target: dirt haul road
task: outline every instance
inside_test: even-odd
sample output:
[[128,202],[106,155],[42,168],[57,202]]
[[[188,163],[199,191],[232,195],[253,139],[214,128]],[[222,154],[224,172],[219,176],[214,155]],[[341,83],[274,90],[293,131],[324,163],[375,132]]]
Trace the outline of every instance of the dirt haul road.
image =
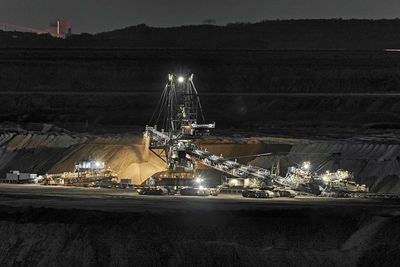
[[61,209],[77,209],[127,212],[140,211],[150,211],[154,212],[171,211],[202,211],[206,210],[210,211],[249,210],[267,210],[279,208],[299,209],[306,208],[319,208],[323,207],[330,208],[342,207],[348,209],[352,208],[356,209],[368,207],[370,209],[379,209],[383,208],[387,211],[395,211],[400,210],[400,201],[396,200],[329,198],[315,197],[297,197],[293,199],[287,198],[261,199],[254,199],[244,198],[238,194],[221,194],[216,197],[211,196],[207,197],[183,196],[178,195],[170,196],[140,196],[134,190],[126,189],[102,189],[56,186],[24,185],[20,185],[0,184],[0,199],[2,205],[21,207],[43,207]]

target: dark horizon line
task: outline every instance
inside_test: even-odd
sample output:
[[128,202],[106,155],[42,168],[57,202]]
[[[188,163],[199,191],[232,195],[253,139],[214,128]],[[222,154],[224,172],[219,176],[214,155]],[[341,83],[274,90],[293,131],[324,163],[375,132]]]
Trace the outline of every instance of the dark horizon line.
[[[93,35],[110,32],[127,29],[133,27],[145,27],[157,29],[170,29],[186,27],[200,26],[221,27],[228,27],[232,25],[250,25],[261,24],[267,22],[282,22],[305,21],[391,21],[400,20],[400,15],[399,17],[385,18],[343,18],[339,17],[323,18],[288,18],[282,19],[278,18],[272,19],[264,19],[256,22],[246,21],[241,21],[231,22],[220,24],[216,21],[215,23],[205,23],[203,20],[203,23],[187,24],[174,25],[166,26],[161,26],[151,25],[144,22],[136,24],[128,25],[120,28],[116,28],[104,31],[92,32],[83,32],[75,33],[76,35],[83,34],[89,34]],[[69,21],[68,18],[57,18],[60,20],[65,20]],[[73,30],[73,22],[70,21],[71,25]],[[22,25],[17,25],[20,26],[26,26]],[[12,23],[16,25],[16,23]]]
[[126,27],[112,29],[107,31],[97,32],[96,33],[82,32],[83,33],[95,34],[108,32],[125,29],[132,27],[144,26],[150,28],[163,29],[180,28],[182,27],[201,26],[226,27],[231,25],[240,24],[250,25],[259,24],[266,22],[274,22],[309,21],[389,21],[400,20],[400,15],[399,17],[387,18],[333,18],[335,17],[329,18],[301,18],[281,19],[277,18],[273,19],[265,19],[255,22],[245,21],[229,22],[224,24],[212,23],[206,23],[190,24],[186,24],[167,26],[156,26],[148,24],[144,22],[136,24],[130,25],[124,26]]

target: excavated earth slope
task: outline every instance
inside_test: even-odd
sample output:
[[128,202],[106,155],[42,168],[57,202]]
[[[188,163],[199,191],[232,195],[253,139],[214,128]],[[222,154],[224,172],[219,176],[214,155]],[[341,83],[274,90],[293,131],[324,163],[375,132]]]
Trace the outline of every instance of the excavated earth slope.
[[11,170],[17,170],[41,174],[50,173],[59,173],[69,171],[74,171],[76,163],[89,157],[92,157],[105,162],[107,167],[111,169],[117,174],[119,178],[134,178],[134,183],[140,183],[154,173],[163,169],[162,161],[146,151],[143,138],[135,135],[100,137],[86,135],[74,135],[63,133],[4,133],[0,135],[0,171],[2,175]]
[[[304,161],[311,161],[313,167],[321,166],[318,172],[340,169],[351,171],[355,176],[358,183],[367,185],[372,192],[389,192],[393,193],[400,192],[400,145],[396,144],[389,144],[373,142],[359,141],[316,141],[305,140],[294,143],[289,153],[281,154],[281,170],[286,171],[288,166],[293,166],[300,164]],[[265,168],[271,168],[274,157],[262,157],[254,160],[250,163]]]
[[[106,135],[98,136],[87,134],[74,134],[66,131],[30,132],[21,130],[15,131],[4,131],[0,135],[0,175],[4,176],[9,170],[16,170],[41,174],[74,171],[76,163],[89,157],[104,161],[107,167],[111,169],[121,178],[132,178],[134,184],[140,184],[153,174],[160,171],[165,170],[165,164],[146,148],[145,140],[140,134]],[[400,192],[400,145],[395,143],[385,143],[374,140],[309,140],[271,137],[241,138],[212,137],[199,141],[199,145],[211,152],[228,158],[232,158],[269,152],[281,156],[281,174],[285,174],[287,167],[300,163],[309,159],[315,167],[326,161],[321,170],[333,170],[340,168],[353,172],[358,182],[365,184],[374,192]],[[258,157],[239,158],[240,163],[248,163],[266,168],[270,168],[275,157],[270,156]]]

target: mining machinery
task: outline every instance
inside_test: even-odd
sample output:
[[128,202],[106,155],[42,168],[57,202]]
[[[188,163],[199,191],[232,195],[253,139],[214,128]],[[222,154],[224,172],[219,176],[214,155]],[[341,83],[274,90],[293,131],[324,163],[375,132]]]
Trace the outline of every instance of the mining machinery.
[[[177,172],[196,173],[196,163],[202,164],[225,173],[232,177],[241,178],[245,177],[255,181],[252,188],[243,192],[243,197],[266,197],[285,196],[292,197],[296,195],[295,191],[299,192],[317,194],[333,191],[337,188],[346,189],[343,185],[343,180],[350,182],[349,178],[343,179],[332,179],[339,176],[332,174],[321,176],[310,172],[310,162],[306,162],[302,168],[290,168],[288,173],[285,177],[279,176],[279,164],[270,170],[254,166],[244,165],[235,161],[211,153],[200,147],[193,142],[198,137],[210,135],[210,130],[215,129],[215,123],[206,123],[200,101],[199,95],[193,82],[193,74],[187,75],[181,75],[169,74],[167,83],[151,119],[149,124],[154,126],[146,126],[144,136],[148,140],[149,148],[152,152],[165,162],[169,173]],[[181,189],[181,194],[205,195],[203,186]],[[160,189],[150,187],[140,189],[141,194],[166,192]],[[221,189],[222,185],[213,190],[209,190],[211,194]],[[357,192],[365,189],[357,185]],[[161,126],[161,131],[157,128]]]
[[[209,135],[211,130],[215,128],[215,122],[206,124],[199,96],[193,81],[193,74],[189,75],[181,75],[169,74],[167,83],[150,121],[159,126],[146,126],[145,133],[145,138],[149,138],[149,149],[167,164],[168,172],[196,172],[196,163],[200,163],[212,168],[223,172],[235,177],[251,177],[256,178],[258,187],[269,187],[273,188],[281,185],[278,180],[279,176],[271,176],[270,170],[265,169],[254,166],[247,166],[226,158],[211,153],[194,144],[194,140],[199,137]],[[161,131],[157,128],[161,126]]]
[[205,136],[210,134],[210,130],[215,128],[215,123],[205,123],[204,116],[198,93],[193,82],[193,75],[178,76],[173,74],[169,74],[167,83],[163,91],[161,98],[151,119],[151,122],[156,121],[154,122],[163,127],[159,132],[156,127],[146,127],[146,136],[150,138],[150,150],[165,161],[170,171],[176,171],[180,169],[184,171],[195,171],[195,165],[191,157],[188,153],[188,149],[194,139],[201,136]]

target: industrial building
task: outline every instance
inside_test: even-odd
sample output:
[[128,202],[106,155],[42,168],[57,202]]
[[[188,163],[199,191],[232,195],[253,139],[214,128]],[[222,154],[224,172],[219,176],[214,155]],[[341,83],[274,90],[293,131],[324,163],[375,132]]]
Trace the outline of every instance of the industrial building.
[[13,31],[30,32],[38,34],[50,34],[52,37],[64,39],[72,34],[71,31],[70,22],[67,20],[63,20],[57,19],[51,22],[50,21],[48,28],[44,29],[37,29],[29,27],[23,26],[18,25],[4,22],[0,22],[0,29],[4,31]]

